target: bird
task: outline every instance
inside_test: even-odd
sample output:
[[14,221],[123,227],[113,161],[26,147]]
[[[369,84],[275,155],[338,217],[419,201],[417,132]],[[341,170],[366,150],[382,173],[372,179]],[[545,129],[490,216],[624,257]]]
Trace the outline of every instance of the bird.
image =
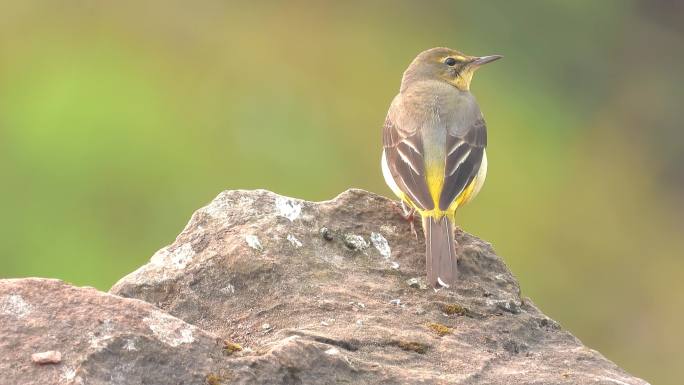
[[410,64],[403,74],[399,92],[391,102],[383,127],[383,148],[381,162],[382,174],[387,185],[400,200],[402,207],[408,206],[407,218],[413,224],[413,216],[416,212],[421,216],[426,248],[427,281],[435,289],[452,286],[458,282],[457,254],[455,240],[455,216],[457,209],[469,202],[480,192],[487,174],[487,129],[481,110],[470,88],[474,72],[483,65],[501,59],[502,55],[470,56],[450,48],[438,47],[421,52]]

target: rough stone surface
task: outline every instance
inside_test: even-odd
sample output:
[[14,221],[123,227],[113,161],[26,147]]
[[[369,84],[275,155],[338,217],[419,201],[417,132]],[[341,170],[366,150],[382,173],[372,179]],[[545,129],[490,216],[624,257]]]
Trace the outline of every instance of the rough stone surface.
[[31,357],[32,362],[39,364],[53,364],[61,362],[61,353],[58,351],[45,351],[47,352],[34,353]]
[[521,298],[519,284],[489,244],[463,232],[457,232],[460,258],[460,282],[454,287],[437,291],[425,286],[424,244],[420,232],[416,241],[407,223],[398,216],[392,201],[361,190],[350,190],[330,201],[316,203],[283,197],[267,191],[225,191],[207,206],[197,211],[176,241],[153,256],[151,262],[119,281],[110,293],[144,300],[195,326],[247,348],[240,359],[261,367],[248,377],[233,376],[233,380],[244,383],[313,384],[342,383],[423,384],[644,384],[577,340],[554,321],[542,314],[528,298]]
[[[436,291],[425,286],[424,245],[420,231],[416,240],[390,200],[359,190],[350,190],[330,201],[314,203],[284,197],[265,191],[229,191],[221,193],[211,204],[197,211],[174,243],[156,253],[149,263],[119,281],[107,295],[90,288],[77,288],[56,280],[40,279],[0,280],[0,384],[505,384],[644,384],[577,340],[520,295],[518,283],[488,243],[458,231],[461,281],[453,287]],[[61,362],[45,365],[32,362],[32,354],[48,351],[61,352]]]
[[[202,383],[207,373],[211,373],[223,359],[220,345],[215,337],[161,311],[148,303],[103,293],[91,288],[76,288],[57,280],[45,279],[9,279],[0,281],[0,384],[160,384],[165,377],[167,384]],[[51,365],[42,365],[32,362],[32,354],[53,350],[61,353],[61,362]]]

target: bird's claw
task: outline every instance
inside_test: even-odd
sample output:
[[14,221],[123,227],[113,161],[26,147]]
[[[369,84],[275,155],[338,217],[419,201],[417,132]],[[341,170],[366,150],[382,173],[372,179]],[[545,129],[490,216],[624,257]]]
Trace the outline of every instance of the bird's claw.
[[407,208],[403,201],[399,201],[399,203],[395,203],[394,207],[402,218],[409,223],[410,229],[411,232],[416,239],[418,239],[418,235],[416,230],[414,221],[416,212],[415,208]]
[[[412,217],[409,221],[410,229],[411,232],[413,236],[414,236],[417,241],[418,237],[418,236],[413,219]],[[413,215],[412,216],[413,218]]]

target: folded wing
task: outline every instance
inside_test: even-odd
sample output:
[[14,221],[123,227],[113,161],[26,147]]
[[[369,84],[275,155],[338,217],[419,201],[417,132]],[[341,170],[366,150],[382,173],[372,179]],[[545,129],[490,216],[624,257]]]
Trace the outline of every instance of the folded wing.
[[481,117],[464,130],[459,130],[464,133],[461,135],[454,135],[447,132],[444,184],[440,197],[439,206],[440,210],[445,211],[473,181],[477,175],[481,165],[484,151],[487,141],[485,120]]
[[415,207],[421,210],[431,210],[435,207],[429,192],[425,177],[425,166],[422,139],[418,130],[405,131],[396,125],[390,114],[386,120],[383,129],[383,143],[389,169],[398,187],[408,196]]

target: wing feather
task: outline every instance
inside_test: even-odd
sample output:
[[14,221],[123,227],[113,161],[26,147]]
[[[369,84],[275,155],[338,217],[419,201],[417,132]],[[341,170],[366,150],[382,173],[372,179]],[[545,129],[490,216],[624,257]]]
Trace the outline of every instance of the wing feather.
[[447,155],[445,161],[445,179],[442,191],[440,195],[439,208],[446,211],[449,207],[476,177],[482,163],[483,155],[487,140],[486,133],[486,126],[483,118],[479,117],[470,127],[465,130],[463,137],[455,136],[448,133],[446,142],[447,150]]
[[425,164],[423,154],[423,146],[422,139],[417,130],[412,131],[401,131],[392,118],[389,113],[383,128],[383,143],[387,160],[388,167],[393,178],[400,189],[408,195],[413,205],[422,210],[430,210],[434,208],[434,203],[430,195],[425,179]]

